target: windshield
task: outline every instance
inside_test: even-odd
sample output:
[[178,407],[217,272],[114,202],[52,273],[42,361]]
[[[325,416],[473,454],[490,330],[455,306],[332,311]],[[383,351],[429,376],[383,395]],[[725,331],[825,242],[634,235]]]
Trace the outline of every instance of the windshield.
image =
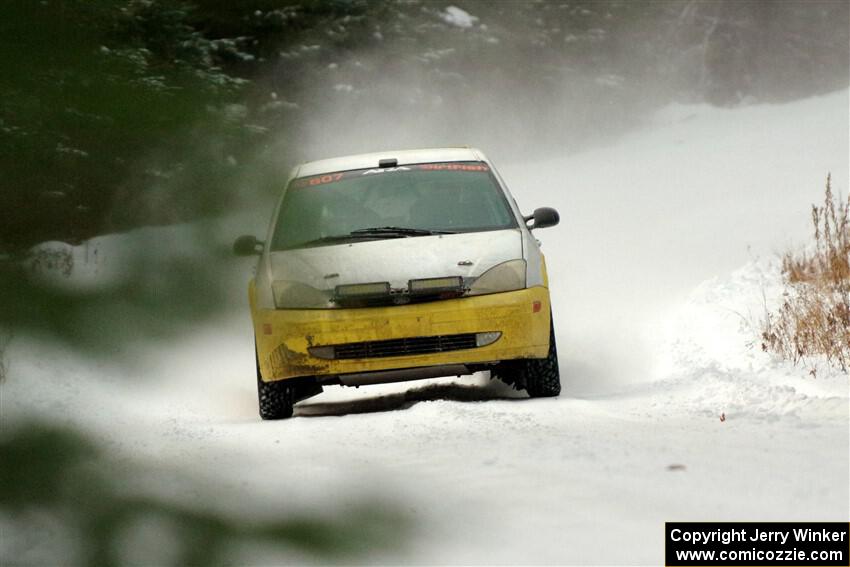
[[437,233],[472,232],[503,229],[516,227],[516,221],[503,194],[486,163],[479,162],[453,162],[449,163],[432,163],[347,171],[293,179],[286,192],[272,239],[272,251],[370,239],[420,236]]

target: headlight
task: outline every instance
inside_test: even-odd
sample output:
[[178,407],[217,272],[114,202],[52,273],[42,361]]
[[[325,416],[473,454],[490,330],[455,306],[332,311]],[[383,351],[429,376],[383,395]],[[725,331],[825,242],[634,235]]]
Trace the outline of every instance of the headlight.
[[526,286],[526,261],[522,259],[517,259],[504,262],[491,268],[478,277],[470,287],[469,295],[479,295],[524,289]]
[[332,291],[323,291],[302,283],[283,280],[278,280],[273,282],[272,287],[276,308],[325,308],[332,307],[330,300]]

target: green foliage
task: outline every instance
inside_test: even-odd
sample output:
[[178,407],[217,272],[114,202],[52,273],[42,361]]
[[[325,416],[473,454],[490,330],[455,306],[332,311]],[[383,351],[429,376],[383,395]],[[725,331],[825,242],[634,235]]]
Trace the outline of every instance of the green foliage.
[[[47,252],[28,253],[29,246],[51,239],[75,244],[97,235],[142,226],[180,222],[228,208],[265,130],[253,125],[245,99],[251,83],[221,65],[238,61],[250,64],[253,56],[243,50],[244,39],[206,35],[195,6],[178,0],[14,0],[4,3],[4,18],[0,19],[0,211],[0,327],[43,331],[92,351],[108,351],[119,341],[142,335],[153,337],[172,330],[171,321],[192,321],[220,308],[222,290],[213,273],[222,256],[213,233],[198,235],[192,254],[166,256],[156,242],[137,241],[123,253],[127,270],[116,282],[88,290],[75,290],[46,284],[33,274],[32,264]],[[114,325],[127,317],[134,319],[133,327]]]
[[[214,315],[234,303],[230,275],[234,273],[233,264],[240,262],[246,274],[249,264],[230,254],[229,242],[222,241],[221,228],[216,222],[200,222],[163,232],[141,231],[125,237],[107,252],[94,245],[88,254],[88,265],[75,265],[86,258],[75,258],[70,247],[57,245],[32,251],[24,262],[9,262],[0,268],[0,298],[4,298],[0,315],[0,330],[8,328],[58,339],[90,355],[118,359],[130,344],[143,344],[146,339],[161,340],[185,331],[201,320]],[[72,273],[101,271],[101,264],[114,267],[101,282],[91,286],[72,286],[68,278]],[[241,284],[238,303],[245,301]]]
[[[253,518],[250,509],[228,509],[214,499],[214,491],[203,486],[201,482],[168,470],[144,471],[113,460],[99,451],[91,439],[81,433],[38,420],[19,423],[12,429],[5,425],[0,440],[0,515],[19,529],[25,529],[39,518],[58,521],[69,527],[75,540],[76,552],[39,560],[55,563],[104,567],[123,564],[122,554],[152,543],[134,539],[132,528],[140,522],[152,522],[166,530],[176,541],[176,549],[169,565],[219,565],[233,563],[234,547],[242,544],[272,549],[279,562],[294,552],[309,555],[322,562],[348,560],[379,548],[402,548],[410,534],[409,519],[384,500],[362,498],[359,503],[330,517],[294,513],[287,509],[283,494],[274,520]],[[133,487],[142,478],[165,480],[172,486],[191,485],[195,496],[174,501],[144,493],[144,489]],[[21,555],[0,557],[3,565],[28,564],[35,558],[27,557],[26,550],[16,548],[20,541],[5,541],[4,551]]]
[[[124,2],[69,0],[37,2],[15,0],[4,4],[6,13],[0,25],[0,145],[7,149],[0,156],[0,167],[5,172],[0,185],[0,250],[11,251],[49,238],[75,242],[107,230],[149,223],[168,222],[219,206],[225,201],[223,184],[228,178],[225,158],[230,147],[239,147],[248,136],[227,105],[236,104],[247,81],[223,72],[217,65],[220,54],[246,57],[235,42],[208,39],[189,24],[192,9],[183,2],[129,0]],[[195,199],[163,203],[161,197],[147,198],[165,184],[175,198],[202,171],[208,172],[200,179],[208,183],[197,207]],[[198,136],[215,144],[197,144]]]

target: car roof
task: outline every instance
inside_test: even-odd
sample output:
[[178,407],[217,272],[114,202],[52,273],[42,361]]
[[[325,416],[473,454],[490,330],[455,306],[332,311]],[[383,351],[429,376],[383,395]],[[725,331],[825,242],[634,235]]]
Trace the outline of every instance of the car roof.
[[408,150],[392,150],[324,159],[301,164],[293,169],[293,177],[302,177],[332,172],[379,167],[379,161],[386,159],[396,159],[399,165],[422,163],[466,161],[487,161],[482,152],[474,148],[466,147],[446,147]]

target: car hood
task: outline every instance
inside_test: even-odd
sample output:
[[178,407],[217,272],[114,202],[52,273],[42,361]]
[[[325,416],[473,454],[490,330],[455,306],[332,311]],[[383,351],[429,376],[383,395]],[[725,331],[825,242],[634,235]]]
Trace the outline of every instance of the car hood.
[[272,279],[294,281],[322,290],[332,289],[336,286],[356,283],[389,282],[392,287],[406,287],[410,279],[451,276],[476,277],[496,264],[523,257],[521,233],[518,228],[494,231],[387,239],[273,252],[269,254]]

